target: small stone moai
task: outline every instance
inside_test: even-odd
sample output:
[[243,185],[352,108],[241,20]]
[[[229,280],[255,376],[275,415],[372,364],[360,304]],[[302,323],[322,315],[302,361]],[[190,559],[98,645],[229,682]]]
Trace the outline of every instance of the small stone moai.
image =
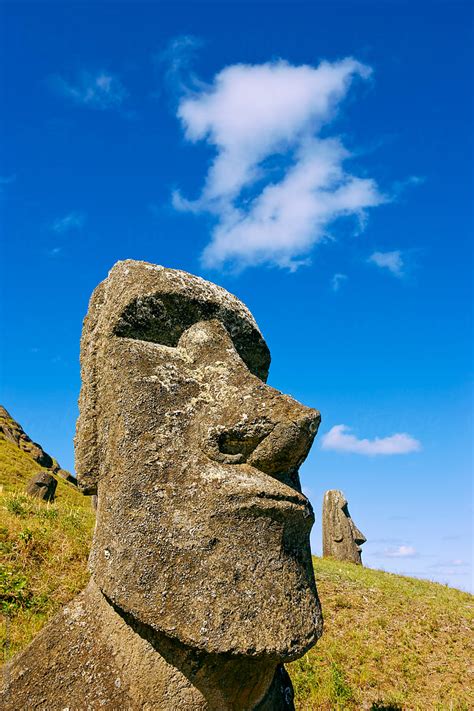
[[57,481],[48,471],[41,471],[34,475],[29,481],[26,488],[26,493],[31,496],[51,503],[54,499],[57,485]]
[[361,545],[366,542],[366,538],[355,525],[350,517],[347,501],[341,491],[335,490],[329,490],[324,495],[322,520],[323,530],[323,556],[361,564]]
[[3,709],[123,709],[157,711],[287,711],[294,708],[292,686],[282,663],[299,658],[316,643],[322,631],[322,619],[312,567],[309,536],[315,518],[310,503],[301,492],[298,471],[311,446],[320,422],[320,414],[265,384],[271,356],[251,313],[240,301],[220,287],[184,272],[130,260],[117,263],[92,295],[81,341],[82,390],[75,444],[78,485],[86,495],[97,496],[97,518],[90,559],[91,580],[87,588],[42,630],[31,645],[7,667]]

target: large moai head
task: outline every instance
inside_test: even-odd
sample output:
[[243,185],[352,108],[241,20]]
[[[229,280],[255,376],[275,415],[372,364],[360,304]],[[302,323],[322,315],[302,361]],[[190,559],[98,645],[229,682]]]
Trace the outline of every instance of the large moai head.
[[366,538],[354,524],[349,513],[347,500],[342,492],[337,490],[329,490],[324,495],[322,520],[323,526],[323,556],[361,564],[361,545],[366,542]]
[[81,342],[82,389],[75,445],[78,482],[85,494],[98,495],[97,520],[90,560],[93,578],[106,597],[118,608],[144,624],[188,646],[209,652],[268,657],[279,662],[299,657],[314,644],[321,632],[321,616],[310,555],[309,535],[314,519],[310,503],[301,492],[298,471],[310,448],[319,424],[320,414],[265,384],[270,360],[269,351],[249,310],[236,298],[216,285],[183,272],[132,260],[117,263],[92,295]]

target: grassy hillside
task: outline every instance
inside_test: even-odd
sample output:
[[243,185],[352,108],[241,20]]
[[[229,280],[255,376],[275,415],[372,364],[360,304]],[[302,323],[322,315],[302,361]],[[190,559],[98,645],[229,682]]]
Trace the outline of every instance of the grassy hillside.
[[[473,596],[437,584],[398,576],[349,564],[315,558],[314,564],[325,620],[324,634],[318,645],[303,658],[288,666],[294,684],[298,711],[349,709],[400,709],[425,711],[433,709],[474,710],[471,679],[473,652]],[[40,468],[30,457],[0,435],[0,525],[2,559],[5,563],[0,580],[0,594],[5,621],[3,647],[4,660],[23,648],[53,614],[85,585],[88,577],[86,563],[94,521],[89,499],[81,496],[74,486],[59,479],[56,500],[52,505],[38,502],[24,495],[25,481]]]
[[315,558],[314,563],[317,583],[323,609],[325,626],[323,637],[308,654],[288,667],[295,688],[298,709],[308,711],[315,709],[417,709],[424,711],[435,709],[474,710],[473,662],[474,658],[474,596],[434,583],[360,567],[354,564]]
[[0,556],[2,564],[0,568],[0,610],[4,618],[2,629],[3,659],[7,658],[24,647],[55,612],[85,586],[88,578],[87,559],[95,517],[91,509],[90,499],[83,497],[73,485],[58,477],[55,503],[43,503],[24,494],[26,483],[41,467],[30,456],[0,434]]

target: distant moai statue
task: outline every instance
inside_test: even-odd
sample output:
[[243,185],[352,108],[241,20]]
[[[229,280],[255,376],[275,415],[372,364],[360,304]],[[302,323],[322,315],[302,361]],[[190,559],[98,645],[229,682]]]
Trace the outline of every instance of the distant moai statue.
[[324,495],[322,520],[323,528],[323,557],[330,557],[340,560],[353,562],[357,564],[362,564],[361,555],[361,546],[367,539],[355,525],[349,513],[347,500],[342,492],[338,490],[329,490]]
[[97,496],[97,517],[90,559],[91,583],[44,628],[28,648],[8,665],[2,709],[126,709],[130,711],[290,711],[294,709],[292,685],[283,663],[301,657],[321,636],[322,620],[308,540],[314,517],[310,502],[301,492],[298,470],[309,451],[320,422],[320,414],[265,384],[271,356],[256,323],[246,307],[224,289],[184,272],[130,260],[117,263],[92,296],[82,335],[80,415],[75,439],[78,486],[86,495]]
[[48,471],[41,471],[34,475],[29,481],[26,488],[26,493],[31,496],[51,503],[54,499],[57,485],[57,481]]

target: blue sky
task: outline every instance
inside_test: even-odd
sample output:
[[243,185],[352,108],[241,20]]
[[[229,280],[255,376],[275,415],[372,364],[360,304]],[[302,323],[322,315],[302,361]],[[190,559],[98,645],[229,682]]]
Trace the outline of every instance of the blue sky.
[[71,470],[79,381],[78,351],[81,325],[91,291],[118,259],[137,258],[197,273],[233,291],[251,308],[273,353],[269,383],[322,411],[320,434],[300,474],[317,513],[312,549],[320,551],[320,509],[324,490],[337,487],[345,492],[354,520],[368,538],[363,558],[366,565],[428,578],[472,590],[472,402],[470,380],[472,357],[472,102],[472,4],[465,2],[119,3],[3,3],[3,94],[1,192],[2,402],[32,436]]

